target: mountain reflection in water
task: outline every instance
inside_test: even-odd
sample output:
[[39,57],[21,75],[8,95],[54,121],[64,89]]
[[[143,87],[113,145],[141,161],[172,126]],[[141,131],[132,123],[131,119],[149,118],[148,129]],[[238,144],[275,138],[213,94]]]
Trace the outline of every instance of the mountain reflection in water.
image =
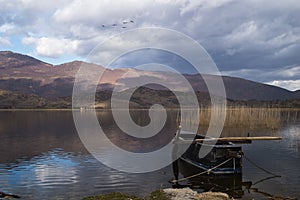
[[[27,112],[23,111],[7,112],[0,112],[0,191],[17,194],[26,199],[41,199],[45,197],[49,199],[79,199],[85,196],[102,193],[117,191],[143,196],[153,190],[172,186],[168,181],[173,177],[172,166],[154,172],[143,174],[129,174],[106,167],[90,155],[81,142],[75,128],[71,111],[33,111]],[[300,161],[300,121],[298,116],[292,120],[281,120],[278,129],[264,128],[259,127],[257,130],[239,127],[226,127],[221,136],[244,136],[249,133],[253,136],[265,135],[282,136],[283,141],[256,141],[251,144],[243,145],[243,150],[245,154],[261,166],[281,176],[280,178],[273,178],[260,182],[260,180],[270,177],[269,175],[255,167],[243,159],[243,175],[238,177],[215,178],[211,176],[205,176],[189,180],[180,184],[190,186],[199,191],[209,190],[224,191],[232,195],[247,199],[252,198],[263,198],[262,192],[268,194],[295,197],[300,197]],[[177,128],[177,112],[168,112],[169,119],[159,136],[141,140],[136,139],[121,132],[119,128],[113,123],[111,113],[100,110],[97,114],[101,125],[108,138],[124,149],[135,152],[147,152],[159,148],[170,141]],[[145,112],[137,111],[131,115],[138,124],[143,125],[149,123],[149,118]],[[180,177],[187,176],[185,169],[181,169]],[[299,112],[292,115],[300,116]]]

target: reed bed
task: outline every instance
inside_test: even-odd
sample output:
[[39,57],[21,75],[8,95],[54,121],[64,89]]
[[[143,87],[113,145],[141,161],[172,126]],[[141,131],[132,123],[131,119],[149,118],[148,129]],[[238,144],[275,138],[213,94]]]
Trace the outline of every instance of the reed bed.
[[[187,127],[194,125],[198,123],[200,127],[208,127],[208,125],[216,126],[222,122],[222,113],[225,117],[224,128],[242,128],[250,130],[255,130],[259,128],[264,128],[274,130],[278,130],[282,122],[294,123],[295,122],[300,122],[300,110],[294,109],[271,108],[261,107],[253,107],[237,106],[235,107],[228,107],[224,108],[218,107],[210,108],[212,107],[205,107],[201,108],[197,111],[190,112],[183,113],[183,121],[179,122],[179,113],[177,119],[178,123]],[[212,112],[217,117],[211,120]],[[197,119],[197,114],[199,117],[200,123]]]

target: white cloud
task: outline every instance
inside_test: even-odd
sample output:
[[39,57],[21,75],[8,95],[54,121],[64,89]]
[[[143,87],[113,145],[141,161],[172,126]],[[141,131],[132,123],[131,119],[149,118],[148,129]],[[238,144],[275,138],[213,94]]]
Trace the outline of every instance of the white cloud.
[[110,24],[115,23],[122,22],[122,20],[127,20],[132,18],[136,15],[141,13],[151,6],[152,1],[148,0],[143,1],[135,0],[126,0],[128,1],[118,0],[113,1],[107,0],[98,1],[90,0],[75,0],[69,4],[64,7],[62,7],[55,12],[53,16],[54,19],[59,22],[69,22],[74,23],[83,22],[89,24]]
[[234,0],[212,0],[214,1],[208,0],[188,0],[190,1],[185,1],[185,5],[184,3],[183,5],[180,10],[181,10],[181,15],[183,15],[187,13],[188,12],[194,11],[200,8],[214,8],[219,7],[233,1]]
[[[260,69],[245,69],[230,71],[226,71],[222,72],[222,75],[238,77],[242,77],[248,79],[266,83],[267,84],[272,85],[287,89],[291,91],[300,90],[300,66],[287,66],[289,67],[284,67],[281,69],[268,70]],[[263,81],[265,80],[270,80],[268,81]]]
[[6,23],[0,26],[0,33],[8,34],[12,34],[10,33],[14,32],[15,26],[12,24]]
[[289,90],[292,91],[300,90],[300,80],[273,80],[275,81],[267,82],[265,83],[271,85],[272,85],[284,88]]
[[267,41],[267,43],[268,43],[274,47],[281,47],[282,45],[293,44],[299,42],[300,42],[300,28],[298,28],[293,31],[291,31],[285,32],[279,35],[274,37]]
[[27,45],[34,44],[35,46],[35,50],[38,55],[49,57],[53,58],[58,57],[64,54],[71,54],[75,52],[77,50],[79,42],[75,40],[76,41],[74,41],[67,39],[47,38],[45,37],[39,38],[27,37],[29,38],[25,38],[22,40],[23,44]]
[[10,42],[9,38],[5,37],[1,37],[0,35],[0,47],[5,46],[11,46],[11,42]]
[[283,77],[287,78],[300,77],[300,66],[297,66],[293,67],[288,67],[284,68],[281,70],[276,70],[274,74],[275,75],[279,75],[277,76],[281,75]]
[[300,89],[299,81],[297,80],[300,80],[300,66],[287,66],[277,69],[268,69],[270,70],[264,69],[244,69],[228,71],[223,71],[222,74],[223,75],[229,76],[240,77],[256,81],[263,82],[268,84],[277,86],[285,88],[291,90],[295,90]]
[[229,42],[232,44],[237,43],[241,43],[241,42],[245,44],[245,43],[247,44],[251,39],[256,37],[257,35],[257,29],[258,29],[257,25],[254,21],[250,21],[242,24],[240,26],[233,30],[231,34],[226,36],[225,39],[230,41]]

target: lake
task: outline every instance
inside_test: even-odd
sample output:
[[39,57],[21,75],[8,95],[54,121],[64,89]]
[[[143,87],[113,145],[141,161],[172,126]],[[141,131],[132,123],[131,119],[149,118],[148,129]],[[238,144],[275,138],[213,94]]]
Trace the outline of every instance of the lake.
[[[155,189],[173,187],[168,181],[173,178],[172,166],[168,166],[162,169],[153,172],[138,174],[121,172],[110,168],[102,164],[91,155],[84,147],[76,131],[71,111],[1,111],[0,118],[0,191],[16,194],[25,199],[79,199],[83,197],[103,193],[117,191],[144,196]],[[182,183],[184,185],[188,185],[198,191],[212,190],[217,191],[227,191],[233,196],[245,199],[253,198],[262,199],[266,198],[270,195],[279,195],[300,198],[300,116],[299,112],[281,113],[281,119],[277,128],[263,127],[254,128],[233,126],[224,128],[222,136],[235,135],[242,136],[250,132],[251,136],[264,135],[283,136],[283,141],[256,141],[251,144],[243,144],[243,151],[246,156],[258,165],[279,176],[271,175],[256,167],[244,158],[243,163],[243,172],[241,177],[227,177],[223,180],[218,180],[205,176]],[[98,115],[100,123],[110,139],[122,148],[137,152],[159,148],[173,137],[176,130],[176,114],[170,113],[169,118],[163,130],[163,136],[159,140],[155,136],[148,140],[136,141],[122,133],[120,129],[113,123],[111,114],[107,111],[99,111]],[[150,123],[146,115],[137,111],[131,115],[137,123],[143,125]],[[296,116],[290,121],[291,115]]]

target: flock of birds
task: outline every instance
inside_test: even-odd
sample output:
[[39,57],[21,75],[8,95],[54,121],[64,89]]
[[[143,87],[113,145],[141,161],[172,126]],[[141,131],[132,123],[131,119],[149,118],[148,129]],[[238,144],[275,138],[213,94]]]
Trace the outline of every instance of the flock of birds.
[[124,21],[120,24],[115,23],[110,25],[102,24],[102,28],[109,27],[114,27],[121,26],[121,28],[127,28],[127,25],[131,23],[135,23],[134,22],[133,20],[128,20],[130,21]]

